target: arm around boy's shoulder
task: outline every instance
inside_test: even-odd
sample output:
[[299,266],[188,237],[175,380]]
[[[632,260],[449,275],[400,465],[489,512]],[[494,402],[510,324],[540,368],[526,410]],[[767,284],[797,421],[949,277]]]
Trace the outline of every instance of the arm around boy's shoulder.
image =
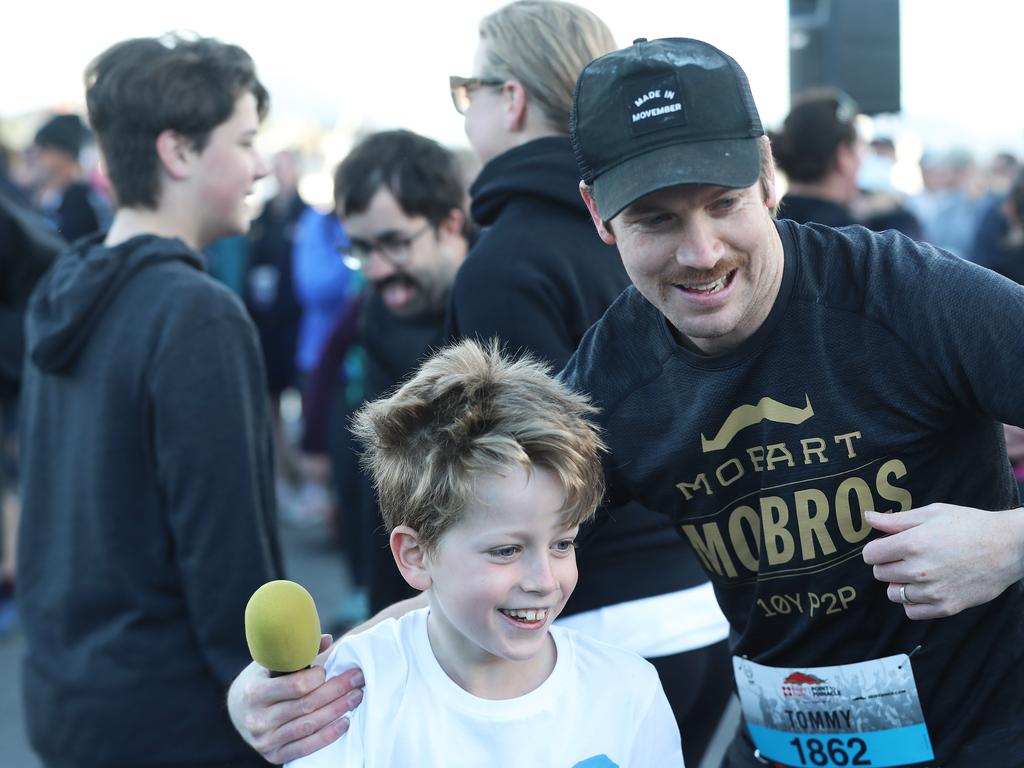
[[408,650],[403,640],[401,620],[387,619],[361,633],[344,637],[336,643],[325,664],[326,677],[330,679],[356,667],[361,668],[365,681],[363,702],[348,715],[351,727],[342,737],[311,755],[286,764],[298,768],[343,768],[347,766],[374,766],[373,755],[380,750],[374,745],[388,730],[387,721],[402,697],[409,671]]

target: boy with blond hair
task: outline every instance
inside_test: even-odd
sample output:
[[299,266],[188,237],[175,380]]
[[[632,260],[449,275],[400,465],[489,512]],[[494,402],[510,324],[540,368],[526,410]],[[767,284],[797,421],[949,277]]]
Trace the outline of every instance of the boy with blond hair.
[[586,398],[567,389],[534,360],[505,358],[497,346],[466,341],[439,352],[391,396],[368,404],[355,416],[353,430],[365,448],[364,462],[373,475],[396,564],[410,585],[427,593],[428,606],[339,641],[326,664],[328,677],[359,665],[367,681],[364,704],[353,712],[347,736],[290,766],[494,765],[507,766],[682,766],[678,729],[654,668],[640,657],[552,625],[577,583],[574,538],[602,498],[601,439],[587,417],[595,412]]

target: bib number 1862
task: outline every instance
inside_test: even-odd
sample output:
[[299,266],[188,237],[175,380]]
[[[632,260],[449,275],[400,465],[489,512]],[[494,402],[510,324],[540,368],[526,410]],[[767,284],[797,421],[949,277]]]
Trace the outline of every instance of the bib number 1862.
[[826,766],[871,766],[871,761],[866,759],[867,745],[864,740],[857,738],[852,738],[845,740],[838,738],[831,738],[826,741],[815,738],[802,738],[797,737],[788,742],[796,748],[801,765]]

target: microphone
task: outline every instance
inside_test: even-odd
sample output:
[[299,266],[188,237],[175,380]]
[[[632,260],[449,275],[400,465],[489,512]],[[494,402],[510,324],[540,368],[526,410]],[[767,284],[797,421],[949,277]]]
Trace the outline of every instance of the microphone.
[[308,668],[318,653],[321,635],[319,619],[314,601],[308,591],[297,583],[286,580],[276,580],[264,584],[254,592],[247,604],[244,617],[246,638],[252,658],[271,672],[271,676],[278,676]]

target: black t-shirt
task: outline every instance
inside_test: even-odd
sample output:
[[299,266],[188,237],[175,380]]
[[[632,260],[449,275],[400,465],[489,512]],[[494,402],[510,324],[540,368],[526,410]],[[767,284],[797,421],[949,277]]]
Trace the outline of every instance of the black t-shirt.
[[1019,505],[1001,434],[1000,421],[1024,426],[1024,350],[1018,337],[1024,312],[1024,289],[972,264],[892,232],[877,235],[857,226],[841,230],[779,221],[786,265],[779,297],[764,325],[738,348],[719,356],[700,356],[676,344],[658,310],[630,288],[587,335],[565,371],[566,382],[594,396],[611,450],[606,470],[612,500],[631,499],[670,514],[703,563],[733,629],[734,653],[773,666],[830,666],[916,651],[912,662],[926,720],[940,764],[969,736],[982,730],[994,696],[1017,698],[1024,713],[1024,586],[1018,582],[990,603],[942,620],[910,621],[900,606],[890,602],[860,552],[874,535],[862,518],[866,509],[892,513],[940,501],[994,511]]

